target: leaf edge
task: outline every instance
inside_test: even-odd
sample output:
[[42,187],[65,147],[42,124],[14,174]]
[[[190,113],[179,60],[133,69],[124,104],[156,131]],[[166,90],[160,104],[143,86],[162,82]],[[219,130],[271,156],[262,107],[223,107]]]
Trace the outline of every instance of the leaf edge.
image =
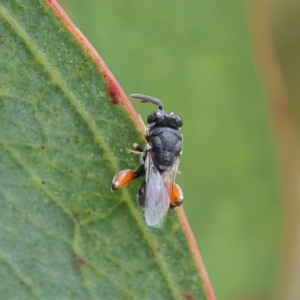
[[[90,42],[76,26],[67,14],[56,0],[46,0],[50,5],[61,20],[70,31],[79,41],[92,57],[109,83],[109,93],[113,104],[117,104],[120,99],[137,126],[142,135],[144,133],[142,121],[139,114],[135,110],[122,88],[102,58]],[[199,272],[200,277],[203,279],[205,289],[209,300],[216,300],[215,294],[202,258],[193,233],[183,208],[181,206],[177,211],[184,231]]]

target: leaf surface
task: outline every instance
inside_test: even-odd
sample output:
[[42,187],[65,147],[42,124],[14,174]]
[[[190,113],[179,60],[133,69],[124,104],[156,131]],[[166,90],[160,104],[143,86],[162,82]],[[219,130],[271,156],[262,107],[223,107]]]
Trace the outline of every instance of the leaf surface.
[[125,151],[135,142],[144,143],[137,116],[120,87],[101,59],[54,1],[23,0],[2,0],[0,4],[0,276],[2,280],[0,291],[2,299],[215,299],[203,266],[199,269],[201,261],[192,236],[182,211],[180,218],[176,212],[171,212],[162,228],[158,230],[147,227],[143,218],[143,213],[134,197],[142,181],[140,180],[115,193],[110,192],[111,179],[117,171],[127,168],[136,169],[140,163],[138,157]]

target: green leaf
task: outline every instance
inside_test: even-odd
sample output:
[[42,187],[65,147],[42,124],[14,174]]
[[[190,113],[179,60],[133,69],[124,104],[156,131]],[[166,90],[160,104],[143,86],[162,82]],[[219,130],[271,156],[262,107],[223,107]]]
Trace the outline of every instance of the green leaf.
[[[272,64],[270,59],[275,56],[269,42],[267,18],[263,16],[263,8],[254,8],[253,22],[263,36],[258,43],[263,52],[257,55],[252,52],[251,29],[249,25],[249,12],[244,1],[189,1],[187,6],[185,1],[163,0],[146,1],[130,0],[104,1],[60,0],[77,25],[100,52],[128,93],[143,92],[163,99],[166,109],[175,111],[183,117],[184,151],[180,166],[183,176],[177,176],[177,181],[182,186],[185,196],[184,208],[188,216],[218,298],[225,300],[244,298],[268,299],[275,294],[278,287],[278,275],[282,246],[292,251],[293,247],[282,245],[282,226],[284,217],[280,178],[284,178],[290,188],[295,176],[288,177],[286,172],[279,174],[278,145],[271,116],[274,108],[270,101],[275,101],[281,123],[277,127],[284,137],[282,148],[289,149],[287,144],[291,135],[285,126],[287,112],[283,109],[280,82],[273,85],[273,94],[268,98],[255,57],[259,57],[263,66],[269,70],[271,82],[278,69],[278,63]],[[149,113],[149,106],[132,103],[145,118]],[[296,165],[287,151],[288,164],[281,162],[282,166]],[[286,13],[275,1],[274,5],[282,13]],[[273,30],[282,33],[282,22],[277,22],[281,30]],[[282,262],[289,274],[291,269]],[[263,1],[254,1],[253,6],[258,2],[263,6]],[[265,18],[263,25],[258,21]],[[287,217],[291,221],[298,219]],[[290,241],[293,236],[288,234]]]
[[120,87],[95,51],[71,23],[55,1],[21,0],[2,0],[0,4],[0,263],[1,299],[214,299],[214,295],[183,213],[171,212],[160,230],[147,227],[143,219],[143,213],[134,197],[142,181],[140,180],[115,193],[110,192],[111,179],[115,173],[124,168],[135,169],[139,164],[138,157],[125,151],[134,142],[145,144],[141,130],[137,127],[138,118]]

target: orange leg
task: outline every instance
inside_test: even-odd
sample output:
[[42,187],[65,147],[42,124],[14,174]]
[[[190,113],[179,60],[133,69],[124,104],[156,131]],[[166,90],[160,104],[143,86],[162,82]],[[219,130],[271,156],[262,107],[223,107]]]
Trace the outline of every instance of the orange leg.
[[134,171],[127,169],[128,170],[123,170],[118,173],[113,177],[111,191],[115,191],[122,187],[127,185],[128,184],[136,178],[136,174]]
[[135,179],[145,175],[144,165],[141,165],[136,171],[128,170],[130,169],[123,170],[118,173],[113,177],[111,191],[115,191],[125,186]]
[[171,203],[170,204],[170,209],[173,209],[179,206],[183,203],[184,199],[184,198],[182,190],[179,185],[175,183],[170,183],[172,184],[172,188],[169,188],[167,189],[168,191]]

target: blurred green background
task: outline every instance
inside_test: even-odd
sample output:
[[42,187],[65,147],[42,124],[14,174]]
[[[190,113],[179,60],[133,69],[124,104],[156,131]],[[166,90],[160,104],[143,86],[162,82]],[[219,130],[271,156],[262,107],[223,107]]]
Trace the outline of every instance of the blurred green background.
[[[256,22],[256,6],[252,3],[252,18],[246,2],[234,0],[230,1],[162,1],[154,0],[150,2],[137,1],[59,0],[61,4],[79,29],[83,32],[100,54],[127,94],[142,93],[157,97],[164,101],[166,111],[179,113],[183,118],[184,150],[180,166],[183,175],[176,177],[185,194],[184,207],[196,238],[202,256],[218,299],[271,299],[275,294],[280,265],[280,254],[283,216],[279,151],[276,146],[279,142],[275,133],[267,90],[263,83],[251,42],[253,36],[259,34],[248,24]],[[154,106],[134,104],[135,108],[145,119],[150,112],[154,110]],[[272,20],[276,19],[280,0],[275,5],[270,2],[267,8]],[[134,140],[123,146],[130,147]],[[258,13],[257,18],[267,18]],[[257,31],[266,29],[258,27]],[[280,44],[280,37],[276,41]]]

